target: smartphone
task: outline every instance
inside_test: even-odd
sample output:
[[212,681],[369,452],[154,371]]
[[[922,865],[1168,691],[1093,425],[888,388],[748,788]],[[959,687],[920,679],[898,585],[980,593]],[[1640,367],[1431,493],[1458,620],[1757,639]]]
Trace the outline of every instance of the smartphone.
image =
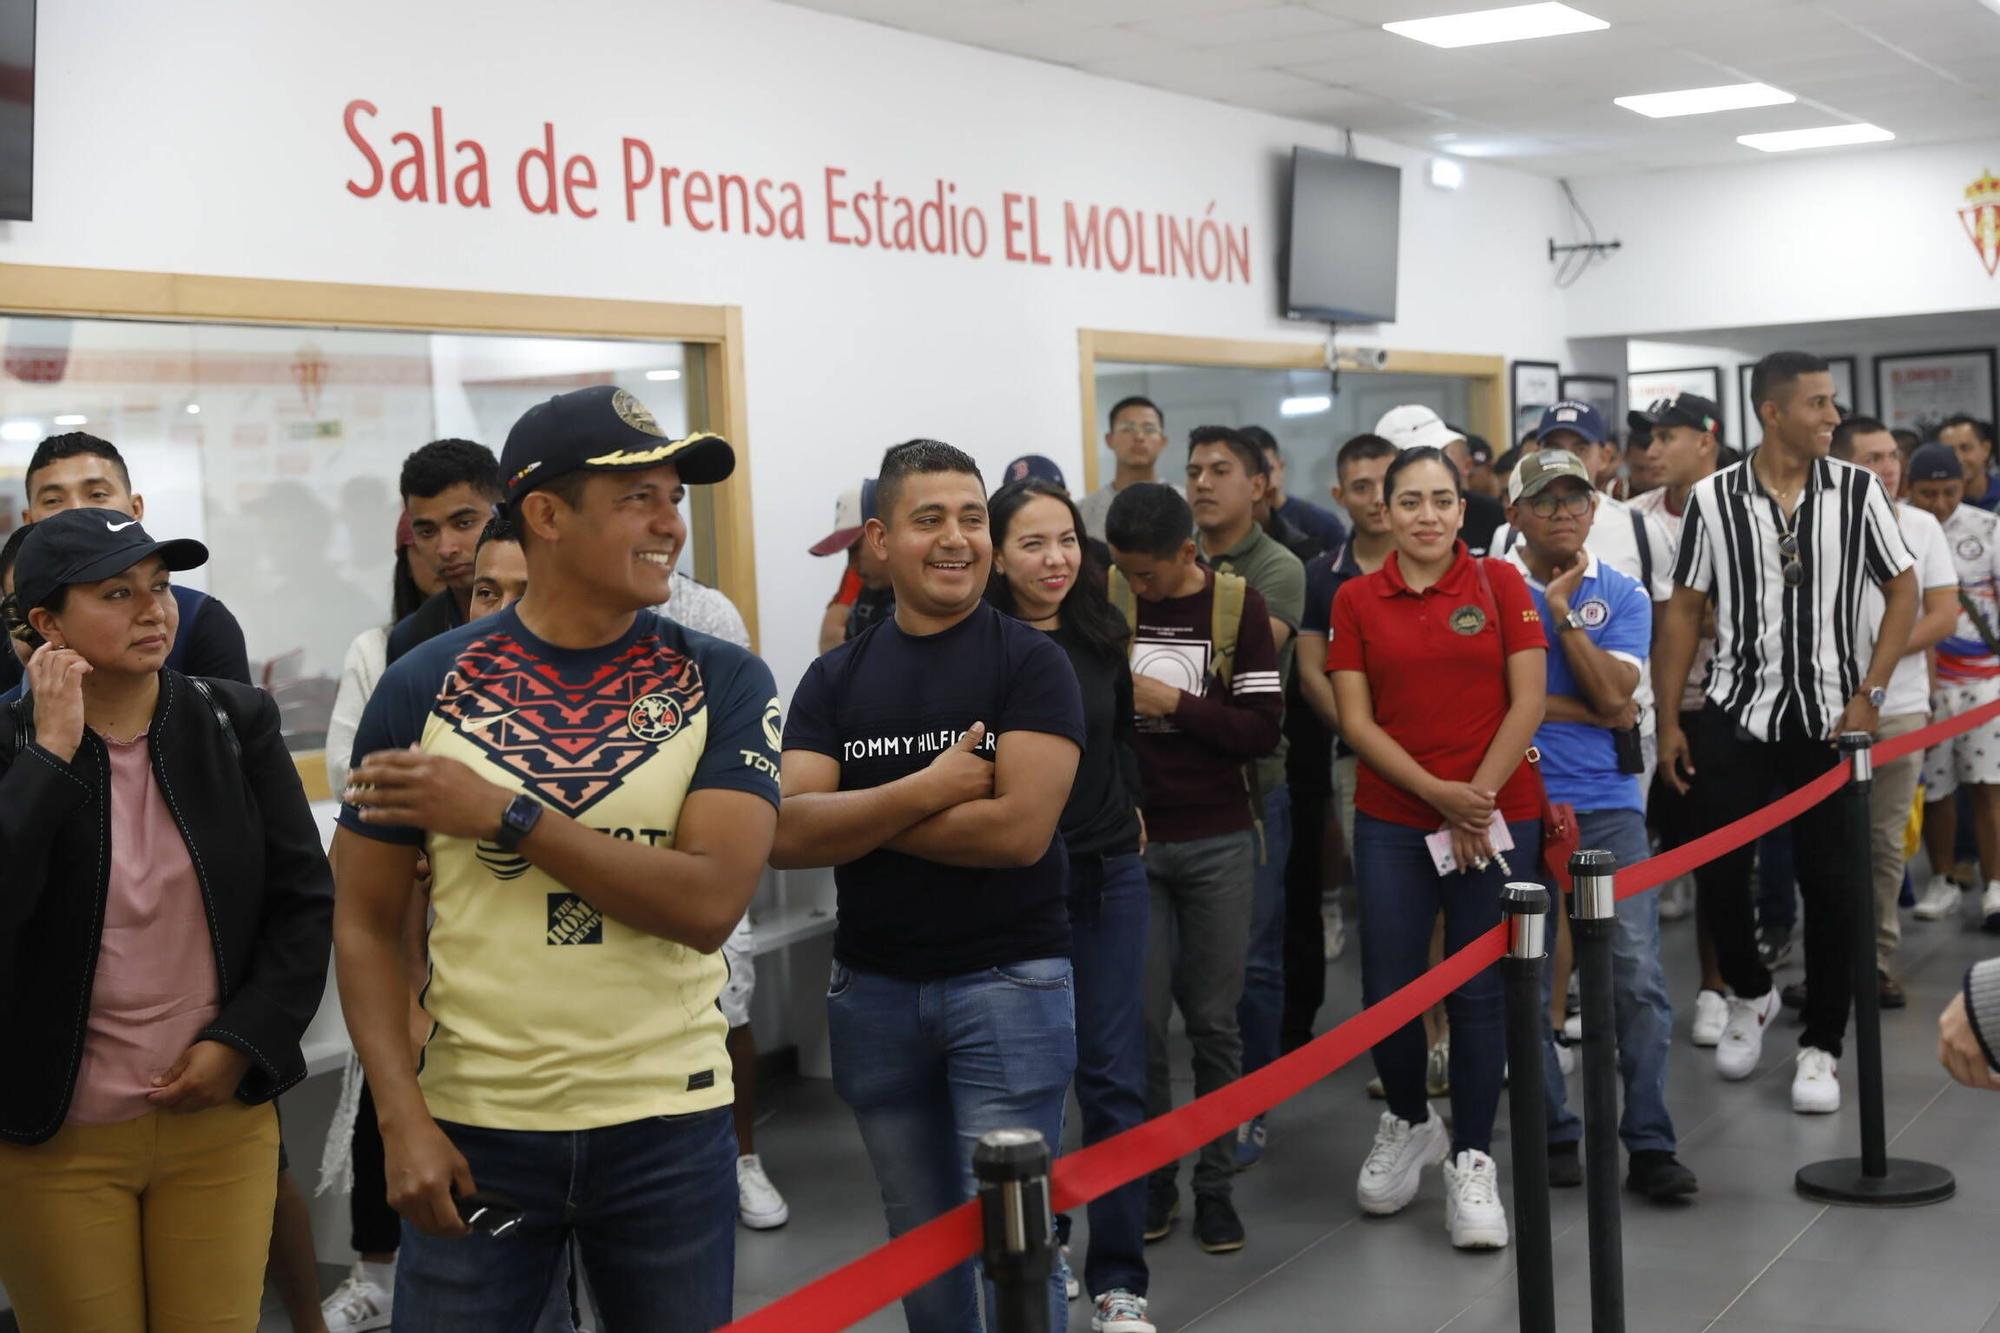
[[519,1205],[502,1195],[483,1191],[478,1191],[468,1195],[453,1197],[462,1221],[475,1232],[494,1238],[504,1237],[519,1226],[523,1218],[523,1211]]

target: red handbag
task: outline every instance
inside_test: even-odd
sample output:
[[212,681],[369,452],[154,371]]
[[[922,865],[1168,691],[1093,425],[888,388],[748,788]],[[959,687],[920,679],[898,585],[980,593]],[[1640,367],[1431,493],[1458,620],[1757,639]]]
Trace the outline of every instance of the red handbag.
[[1542,830],[1541,859],[1551,884],[1566,894],[1571,891],[1571,879],[1568,866],[1570,858],[1580,847],[1580,830],[1572,804],[1551,802],[1541,774],[1539,749],[1530,744],[1525,757],[1533,775],[1539,801]]

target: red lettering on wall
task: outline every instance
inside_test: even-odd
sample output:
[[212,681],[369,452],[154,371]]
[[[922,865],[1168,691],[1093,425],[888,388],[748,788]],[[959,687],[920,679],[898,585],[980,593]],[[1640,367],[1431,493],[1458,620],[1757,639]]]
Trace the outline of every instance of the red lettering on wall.
[[357,115],[364,113],[372,118],[379,112],[374,103],[361,99],[354,99],[348,103],[343,112],[343,124],[348,137],[367,162],[370,175],[369,182],[365,187],[350,179],[346,184],[347,191],[359,197],[366,198],[375,196],[382,188],[384,177],[381,161],[362,134],[357,123]]

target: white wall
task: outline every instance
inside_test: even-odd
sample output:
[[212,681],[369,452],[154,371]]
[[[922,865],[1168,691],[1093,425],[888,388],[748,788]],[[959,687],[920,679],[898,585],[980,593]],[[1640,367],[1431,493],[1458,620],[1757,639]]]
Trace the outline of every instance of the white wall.
[[[1080,468],[1075,332],[1082,327],[1264,338],[1317,336],[1276,317],[1277,205],[1282,166],[1294,142],[1338,148],[1338,133],[761,1],[609,0],[555,8],[525,0],[419,5],[357,0],[338,9],[229,0],[160,5],[78,0],[42,11],[39,95],[37,221],[5,228],[0,261],[731,304],[744,307],[763,644],[785,691],[802,671],[835,570],[802,551],[830,522],[831,497],[895,440],[923,433],[966,445],[991,469],[1030,449]],[[1561,306],[1540,247],[1558,225],[1551,183],[1470,162],[1463,191],[1442,194],[1406,170],[1400,324],[1373,335],[1388,346],[1550,358],[1562,350]],[[1224,220],[1251,230],[1251,282],[1233,285],[1063,268],[1062,200]],[[794,180],[804,186],[807,240],[783,240],[659,225],[653,193],[628,223],[619,177],[621,137],[644,138],[660,164]],[[820,172],[844,166],[850,189],[883,177],[890,191],[921,196],[942,176],[994,226],[993,249],[983,260],[866,251],[827,243]],[[431,107],[442,107],[448,139],[476,138],[488,150],[491,209],[357,197],[344,184],[368,174],[341,121],[355,97],[380,108],[365,132],[388,166],[397,130],[429,138]],[[588,153],[599,173],[595,218],[529,216],[515,195],[515,159],[553,121],[559,153]],[[1001,194],[1010,190],[1038,198],[1047,268],[999,260]],[[1422,156],[1362,139],[1362,154],[1421,168]]]
[[1594,268],[1565,293],[1569,336],[1638,335],[1972,310],[2000,305],[2000,279],[1989,276],[1958,215],[1968,186],[2000,160],[2000,142],[1985,142],[1764,158],[1734,166],[1595,178],[1574,185],[1600,236],[1624,242],[1618,256]]

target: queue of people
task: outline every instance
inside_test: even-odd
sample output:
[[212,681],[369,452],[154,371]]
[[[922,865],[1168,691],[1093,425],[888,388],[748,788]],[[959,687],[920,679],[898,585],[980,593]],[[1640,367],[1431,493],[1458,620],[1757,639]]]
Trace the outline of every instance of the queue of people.
[[[832,867],[839,913],[826,999],[835,1089],[853,1113],[895,1236],[973,1197],[972,1146],[986,1130],[1027,1126],[1060,1144],[1072,1089],[1091,1145],[1172,1109],[1171,1017],[1183,1018],[1199,1096],[1309,1039],[1350,915],[1369,1005],[1495,926],[1506,880],[1542,876],[1553,808],[1624,865],[1723,825],[1823,773],[1841,731],[1892,737],[1993,700],[2000,676],[2000,544],[1988,508],[1991,428],[1961,420],[1911,452],[1878,422],[1841,413],[1823,360],[1779,352],[1755,368],[1758,447],[1735,459],[1713,403],[1685,394],[1632,414],[1629,451],[1589,404],[1561,402],[1502,456],[1421,405],[1401,405],[1335,451],[1331,510],[1287,490],[1284,449],[1257,427],[1196,426],[1173,455],[1159,405],[1127,397],[1108,414],[1115,477],[1079,500],[1046,456],[1018,458],[992,492],[971,456],[934,439],[892,446],[811,551],[847,564],[789,708],[729,601],[681,572],[686,489],[727,479],[735,452],[716,435],[670,436],[632,393],[607,385],[561,394],[522,415],[498,456],[464,439],[425,444],[404,465],[389,619],[357,636],[345,661],[326,758],[342,807],[329,867],[269,697],[251,688],[235,616],[171,579],[208,559],[198,542],[154,539],[117,448],[83,434],[47,440],[27,471],[31,523],[0,549],[5,618],[23,680],[0,704],[0,834],[14,888],[0,899],[0,1021],[15,1073],[0,1094],[0,1276],[26,1329],[252,1326],[268,1272],[301,1329],[575,1328],[582,1288],[603,1329],[713,1330],[731,1319],[736,1227],[782,1227],[791,1213],[757,1154],[749,900],[765,868]],[[1828,805],[1791,826],[1806,962],[1790,1104],[1802,1115],[1835,1111],[1850,995],[1850,876],[1871,876],[1884,1002],[1898,985],[1904,826],[1921,780],[1932,866],[1917,919],[1955,917],[1969,889],[2000,926],[2000,723],[1878,770],[1869,866],[1846,865]],[[1403,1213],[1438,1166],[1450,1245],[1493,1250],[1511,1236],[1491,1144],[1505,1070],[1499,977],[1488,968],[1372,1051],[1384,1108],[1353,1188],[1362,1213]],[[1698,1195],[1665,1101],[1674,1012],[1659,953],[1672,890],[1619,904],[1613,978],[1629,1188],[1661,1205]],[[1782,1000],[1750,877],[1764,849],[1725,855],[1694,875],[1704,972],[1690,1027],[1726,1080],[1754,1073]],[[332,960],[354,1049],[322,1175],[349,1191],[356,1269],[323,1304],[271,1104],[305,1074],[300,1044]],[[1085,1290],[1095,1333],[1153,1333],[1148,1253],[1182,1217],[1178,1162],[1093,1200],[1081,1262],[1065,1246],[1047,1293],[1054,1326]],[[1232,1178],[1285,1148],[1259,1116],[1202,1147],[1192,1170],[1192,1240],[1209,1255],[1251,1244]],[[1960,1081],[1992,1088],[2000,976],[1984,966],[1942,1020],[1940,1057]],[[968,1260],[904,1298],[914,1333],[979,1329],[992,1293]],[[1551,968],[1547,1135],[1554,1186],[1582,1183],[1562,1064],[1562,978]],[[1987,880],[1960,886],[1951,818],[1963,801]]]

